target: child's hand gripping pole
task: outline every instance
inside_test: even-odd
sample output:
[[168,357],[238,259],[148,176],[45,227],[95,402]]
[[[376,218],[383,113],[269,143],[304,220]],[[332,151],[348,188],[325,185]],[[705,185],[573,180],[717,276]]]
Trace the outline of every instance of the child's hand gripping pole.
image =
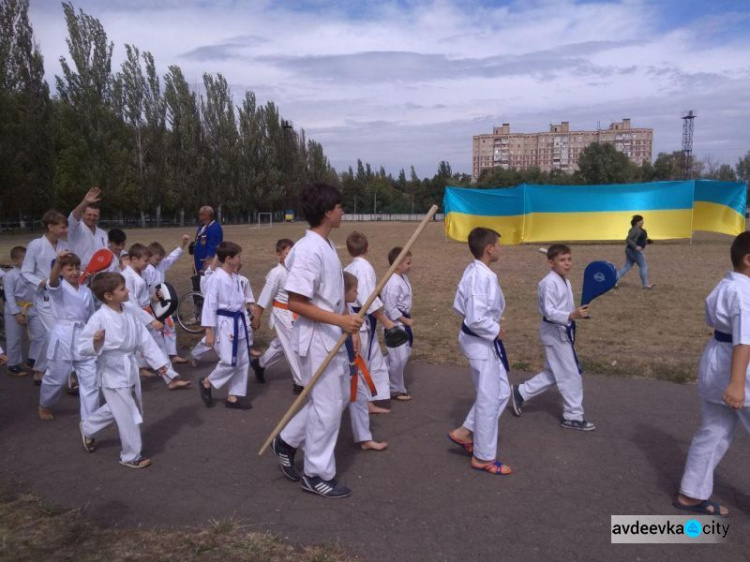
[[[271,443],[287,424],[297,411],[333,358],[337,353],[348,337],[349,333],[343,333],[310,380],[306,385],[259,450],[258,455],[263,455]],[[438,209],[437,205],[433,205],[423,219],[387,272],[380,280],[375,288],[357,314],[358,317],[363,318],[371,304],[380,293],[387,282],[423,231]]]

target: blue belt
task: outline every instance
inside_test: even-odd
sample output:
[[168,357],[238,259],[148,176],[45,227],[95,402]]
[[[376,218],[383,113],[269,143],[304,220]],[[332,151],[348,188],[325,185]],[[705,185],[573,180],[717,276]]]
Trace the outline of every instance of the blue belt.
[[[413,347],[413,332],[410,326],[403,325],[404,330],[407,334],[409,347]],[[400,309],[398,309],[402,316],[408,319],[411,319],[411,315],[408,313]]]
[[720,342],[725,343],[733,343],[733,338],[732,334],[730,334],[716,330],[714,332],[714,339],[715,339]]
[[354,348],[352,335],[349,335],[345,341],[345,345],[349,361],[350,373],[351,376],[357,376],[356,356],[354,352]]
[[217,316],[232,318],[233,320],[232,360],[230,365],[237,366],[239,337],[239,323],[241,319],[245,334],[246,339],[249,343],[249,334],[244,311],[238,311],[222,309],[218,309],[216,312]]
[[[372,314],[365,314],[366,317],[369,324],[370,335],[370,339],[368,343],[367,358],[369,363],[371,359],[373,346],[373,342],[377,339],[376,329],[377,325],[377,318]],[[363,307],[352,307],[352,309],[355,313],[359,313]]]
[[[576,326],[576,322],[572,320],[570,324],[565,326],[566,332],[567,335],[572,348],[577,368],[579,374],[582,374],[582,370],[575,348]],[[550,324],[554,324],[561,325],[550,321],[545,317],[543,317],[543,321]]]
[[[509,372],[509,364],[506,351],[503,344],[502,340],[496,338],[493,342],[496,353],[500,359],[507,373]],[[464,323],[462,323],[461,329],[463,333],[472,336],[476,337],[480,337],[475,333]]]

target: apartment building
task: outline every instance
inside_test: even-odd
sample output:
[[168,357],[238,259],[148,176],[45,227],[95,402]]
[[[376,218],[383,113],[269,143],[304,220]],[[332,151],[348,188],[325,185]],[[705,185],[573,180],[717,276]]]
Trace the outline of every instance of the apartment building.
[[624,119],[620,122],[612,122],[608,129],[589,131],[571,131],[569,123],[551,124],[549,132],[533,133],[510,133],[510,124],[506,123],[494,128],[492,134],[477,135],[473,137],[473,178],[478,179],[484,169],[497,167],[508,169],[522,169],[535,166],[546,172],[557,170],[572,172],[578,169],[578,159],[583,148],[594,142],[613,144],[617,150],[624,153],[637,165],[652,159],[653,129],[647,128],[633,128],[629,119]]

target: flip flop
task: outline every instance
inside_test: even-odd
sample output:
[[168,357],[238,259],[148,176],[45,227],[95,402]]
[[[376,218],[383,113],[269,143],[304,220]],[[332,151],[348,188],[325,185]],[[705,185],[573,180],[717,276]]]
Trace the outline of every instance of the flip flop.
[[413,399],[412,398],[409,394],[405,393],[399,393],[391,396],[391,399],[401,401],[410,401]]
[[472,462],[471,468],[474,470],[483,471],[493,475],[500,476],[510,475],[512,471],[510,467],[506,465],[499,461],[496,460],[491,464],[479,467],[473,465]]
[[[709,500],[708,499],[694,505],[689,505],[681,504],[677,498],[673,502],[673,506],[678,509],[692,513],[720,517],[724,518],[728,516],[728,514],[721,514],[720,506],[717,502]],[[709,511],[709,508],[713,508],[713,511]]]
[[462,441],[458,439],[454,436],[452,432],[449,432],[448,437],[450,441],[457,445],[463,448],[466,453],[473,456],[473,442],[468,442]]
[[140,469],[145,468],[151,465],[151,460],[141,457],[139,457],[131,461],[124,461],[120,460],[119,463],[123,466],[134,469]]

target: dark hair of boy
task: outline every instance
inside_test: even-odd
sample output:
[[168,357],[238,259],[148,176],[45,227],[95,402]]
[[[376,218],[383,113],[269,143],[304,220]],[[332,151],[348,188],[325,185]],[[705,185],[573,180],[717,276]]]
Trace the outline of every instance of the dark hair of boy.
[[342,193],[336,188],[328,184],[316,182],[305,186],[302,191],[300,197],[302,210],[307,221],[312,228],[319,226],[322,222],[327,211],[333,210],[337,205],[342,203]]
[[112,272],[102,272],[94,276],[90,284],[90,288],[98,300],[105,303],[105,293],[113,293],[118,288],[125,285],[125,279],[120,273]]
[[570,247],[566,245],[562,244],[553,244],[548,248],[547,253],[547,258],[551,260],[555,258],[560,255],[572,254]]
[[151,250],[146,246],[139,243],[134,243],[128,250],[128,254],[131,258],[138,259],[146,257],[147,258],[151,258],[152,254]]
[[108,241],[117,244],[125,244],[127,237],[124,231],[118,228],[113,228],[108,231]]
[[26,254],[26,248],[23,246],[16,246],[12,248],[10,252],[10,256],[12,260],[20,259],[22,257]]
[[750,253],[750,231],[745,231],[737,236],[732,243],[730,252],[732,263],[735,269],[743,266],[744,257]]
[[220,263],[224,263],[228,257],[234,257],[242,252],[242,248],[237,244],[233,242],[225,241],[220,243],[216,249],[216,255]]
[[55,210],[49,210],[44,213],[41,219],[42,225],[46,228],[52,225],[60,225],[62,224],[67,225],[68,223],[67,217],[61,213]]
[[71,266],[80,266],[81,262],[80,258],[76,254],[70,253],[57,259],[60,267]]
[[353,274],[349,272],[344,272],[344,283],[345,291],[348,292],[352,288],[358,285],[358,281],[357,277]]
[[644,220],[642,215],[634,215],[631,220],[631,226],[635,226],[636,224],[637,223]]
[[366,253],[369,245],[367,237],[362,232],[354,231],[347,236],[346,243],[348,253],[353,257],[357,257]]
[[[393,265],[394,262],[401,252],[403,248],[398,246],[391,249],[388,254],[388,261],[389,265]],[[404,258],[412,256],[411,250],[405,254]]]
[[148,248],[152,253],[152,255],[161,256],[165,256],[166,252],[163,246],[158,242],[153,242],[149,244]]
[[480,259],[484,253],[484,251],[487,246],[496,244],[501,235],[497,232],[491,229],[480,227],[476,227],[470,233],[468,239],[468,243],[471,253],[476,259]]
[[293,247],[294,243],[292,240],[286,238],[282,239],[281,239],[276,242],[276,253],[280,253],[287,248]]

